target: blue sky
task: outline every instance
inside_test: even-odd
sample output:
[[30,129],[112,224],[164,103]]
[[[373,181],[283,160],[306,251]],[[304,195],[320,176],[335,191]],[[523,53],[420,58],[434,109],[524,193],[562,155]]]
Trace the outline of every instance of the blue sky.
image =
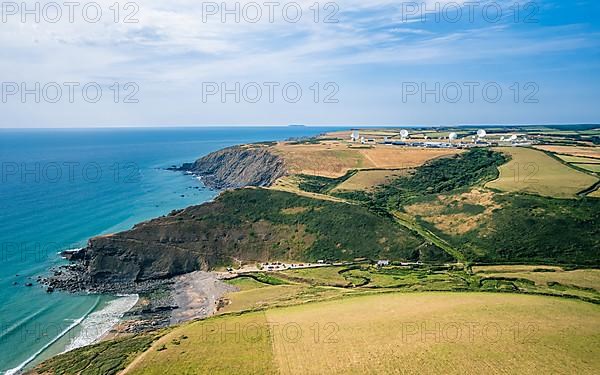
[[[103,16],[94,24],[83,18],[81,8],[76,9],[72,23],[65,14],[55,23],[29,18],[22,22],[19,10],[4,8],[0,25],[0,73],[3,93],[0,103],[0,127],[155,126],[240,124],[263,125],[289,124],[394,125],[581,123],[600,123],[600,23],[595,19],[600,7],[595,1],[542,0],[533,2],[503,1],[435,1],[403,2],[388,0],[351,0],[319,3],[319,18],[315,21],[314,0],[276,3],[271,21],[263,1],[254,2],[263,13],[259,19],[246,1],[240,2],[239,23],[230,14],[223,23],[221,1],[214,3],[189,0],[162,1],[148,0],[120,9],[116,23],[111,0],[98,2]],[[102,90],[102,97],[93,103],[86,101],[80,88],[91,83]],[[40,83],[40,103],[32,93],[22,97],[22,87],[35,90],[35,82]],[[51,103],[55,84],[61,87],[62,95],[56,103]],[[73,102],[68,99],[67,82],[75,82]],[[290,21],[298,4],[303,10],[297,22]],[[222,88],[239,92],[239,103],[233,93],[222,96]],[[123,22],[126,14],[131,14],[135,23]],[[123,103],[129,93],[136,103]],[[235,1],[227,1],[228,9],[235,9]],[[289,10],[287,20],[281,12],[284,7]],[[257,101],[256,86],[263,94]],[[291,89],[285,97],[281,88]],[[303,95],[296,99],[297,87]]]

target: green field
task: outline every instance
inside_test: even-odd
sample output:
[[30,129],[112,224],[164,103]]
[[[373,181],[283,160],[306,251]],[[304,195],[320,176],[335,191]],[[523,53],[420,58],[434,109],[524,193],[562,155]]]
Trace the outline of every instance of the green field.
[[[594,368],[600,334],[600,269],[567,270],[557,266],[517,265],[475,266],[470,270],[456,266],[394,266],[378,267],[362,264],[353,266],[308,268],[289,276],[287,270],[267,278],[290,277],[295,282],[283,285],[270,285],[254,280],[258,273],[227,281],[241,290],[227,294],[217,317],[188,323],[156,333],[103,342],[58,356],[38,367],[37,373],[76,374],[114,374],[128,366],[124,373],[145,374],[206,374],[318,373],[321,367],[328,373],[360,373],[370,367],[381,373],[389,371],[395,363],[403,363],[405,373],[431,373],[446,367],[451,357],[460,358],[460,363],[476,362],[478,371],[520,373],[530,371],[509,359],[521,356],[537,359],[531,367],[557,366],[554,362],[546,364],[537,361],[552,352],[558,362],[570,358],[578,372],[589,373]],[[439,324],[446,324],[453,329],[466,322],[482,326],[493,325],[494,336],[501,327],[503,335],[486,343],[487,337],[453,337],[449,342],[428,340]],[[310,341],[303,336],[292,342],[282,341],[276,329],[287,326],[306,335],[315,335],[323,339],[335,337],[338,341]],[[346,280],[367,281],[359,285],[343,287],[318,286],[340,281],[340,274]],[[418,349],[423,361],[395,361]],[[424,341],[419,343],[420,332],[415,332],[423,323],[427,329]],[[502,352],[503,356],[485,357],[486,349],[488,353]],[[551,373],[567,373],[565,367],[559,366]],[[261,334],[256,340],[246,341],[245,336]],[[347,356],[357,356],[350,367]],[[313,361],[303,360],[308,352]],[[367,353],[378,353],[374,360]]]
[[596,164],[600,164],[600,159],[584,157],[556,154],[556,156],[568,163],[583,163]]
[[486,184],[487,187],[503,191],[531,193],[549,197],[564,198],[573,198],[579,192],[593,185],[598,179],[582,172],[572,169],[540,151],[528,148],[499,148],[498,150],[510,156],[511,160],[507,163],[499,167],[500,174],[499,178]]
[[536,266],[532,266],[511,265],[509,266],[483,266],[473,267],[473,270],[476,274],[488,277],[497,277],[520,278],[526,279],[534,281],[537,285],[546,286],[550,283],[559,283],[565,285],[569,285],[584,289],[586,288],[593,289],[600,293],[600,269],[587,269],[565,270],[560,267]]
[[267,287],[269,284],[264,283],[256,280],[256,279],[249,277],[239,277],[237,278],[225,281],[225,282],[236,287],[241,291],[251,290],[259,288]]
[[572,374],[595,374],[600,366],[600,306],[575,301],[536,296],[477,293],[421,293],[417,294],[386,294],[348,298],[230,316],[222,316],[188,324],[176,328],[159,340],[127,370],[127,374],[313,374],[430,373],[461,374],[467,373]]
[[593,172],[600,173],[600,163],[596,164],[572,164],[580,168]]
[[351,283],[339,272],[347,269],[344,267],[318,267],[314,268],[309,268],[289,270],[282,272],[281,275],[292,279],[298,281],[310,284],[320,285],[337,286],[343,287],[348,285]]

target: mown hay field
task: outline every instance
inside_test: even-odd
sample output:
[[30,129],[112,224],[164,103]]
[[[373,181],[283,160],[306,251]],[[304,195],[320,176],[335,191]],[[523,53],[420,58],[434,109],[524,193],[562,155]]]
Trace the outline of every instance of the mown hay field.
[[583,163],[596,164],[600,164],[600,159],[586,157],[574,156],[558,154],[555,155],[564,161],[570,163]]
[[407,169],[398,169],[394,170],[367,170],[359,171],[348,179],[337,186],[333,191],[358,191],[371,190],[375,187],[380,185],[389,183],[392,180],[396,178],[407,174],[411,170]]
[[538,146],[534,147],[541,150],[548,151],[554,153],[574,156],[595,158],[600,160],[600,147],[589,147],[567,146],[559,146],[543,145]]
[[598,179],[592,176],[569,167],[540,151],[529,148],[514,147],[510,148],[500,148],[494,149],[510,155],[511,161],[499,167],[500,174],[498,179],[487,183],[486,187],[509,192],[523,192],[558,198],[573,198],[579,192],[594,184]]
[[345,143],[334,141],[324,142],[316,144],[301,144],[283,143],[273,146],[272,150],[283,157],[291,173],[315,175],[327,177],[341,177],[352,169],[392,169],[413,168],[421,165],[430,160],[440,157],[458,154],[462,150],[448,149],[426,149],[397,147],[380,145],[368,146],[351,146]]
[[476,373],[503,374],[511,373],[528,374],[550,373],[557,374],[596,374],[600,366],[600,307],[591,303],[550,297],[496,293],[390,293],[340,299],[236,315],[226,315],[192,323],[176,328],[157,342],[127,370],[129,374],[271,374],[370,374],[379,373],[402,374],[453,374]]
[[[122,374],[153,374],[162,375],[171,374],[175,375],[190,374],[277,374],[265,313],[258,312],[225,318],[220,317],[180,326],[154,343],[151,348],[137,358],[126,368]],[[251,339],[241,339],[243,333],[247,337]]]

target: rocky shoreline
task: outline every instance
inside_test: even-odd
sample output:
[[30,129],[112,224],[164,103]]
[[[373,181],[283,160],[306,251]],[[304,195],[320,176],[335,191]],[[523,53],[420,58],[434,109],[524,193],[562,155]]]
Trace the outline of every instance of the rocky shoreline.
[[124,334],[140,333],[154,330],[190,320],[209,317],[215,313],[222,302],[223,295],[238,289],[223,282],[219,273],[199,271],[177,276],[169,279],[145,281],[137,283],[119,283],[87,284],[85,277],[85,268],[79,259],[71,264],[63,265],[51,270],[53,276],[38,279],[39,283],[52,290],[74,293],[107,294],[113,295],[138,294],[139,298],[138,302],[132,309],[125,313],[120,323],[114,327],[106,338],[115,337]]
[[[179,220],[188,220],[202,216],[219,209],[219,203],[208,203],[174,211],[166,216],[138,224],[128,231],[91,238],[85,248],[65,251],[60,255],[71,263],[51,269],[48,277],[38,277],[38,283],[44,286],[47,292],[61,291],[75,293],[108,294],[112,295],[139,294],[139,301],[125,316],[116,331],[128,333],[141,332],[167,326],[176,322],[208,316],[214,313],[222,295],[234,288],[218,280],[214,274],[199,270],[208,270],[218,255],[215,250],[226,245],[231,239],[210,228],[192,227],[179,231]],[[207,187],[218,190],[254,186],[268,186],[287,173],[283,158],[269,151],[267,147],[257,144],[230,147],[216,151],[190,163],[172,167],[167,169],[192,174],[200,178]],[[188,241],[190,236],[194,237],[191,243],[210,247],[198,249],[185,249],[180,245],[184,238]],[[159,237],[151,235],[160,231]]]

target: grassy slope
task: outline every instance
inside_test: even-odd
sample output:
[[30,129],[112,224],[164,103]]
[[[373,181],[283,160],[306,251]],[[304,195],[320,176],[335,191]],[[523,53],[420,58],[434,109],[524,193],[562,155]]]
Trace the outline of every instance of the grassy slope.
[[[588,198],[573,200],[555,199],[529,195],[503,194],[495,194],[489,214],[479,216],[473,228],[464,233],[457,234],[442,230],[433,222],[442,223],[447,222],[449,227],[456,216],[453,212],[434,212],[429,216],[417,217],[420,224],[446,241],[454,247],[459,249],[467,260],[478,262],[517,262],[550,264],[554,263],[565,264],[600,265],[600,254],[597,250],[600,246],[600,200]],[[454,198],[453,192],[441,197],[429,197],[425,203],[435,207],[439,206],[445,199]]]
[[[424,295],[420,293],[395,293],[388,297],[389,292],[464,291],[527,293],[577,298],[596,303],[595,308],[582,308],[575,305],[559,313],[559,320],[566,321],[567,315],[576,320],[584,316],[590,321],[600,302],[600,270],[566,271],[557,267],[523,266],[504,266],[474,267],[475,275],[455,267],[404,267],[392,266],[380,268],[363,265],[359,266],[314,268],[276,273],[274,278],[290,278],[291,285],[270,285],[258,282],[245,276],[229,282],[243,289],[227,295],[229,302],[219,313],[225,316],[195,323],[188,323],[167,331],[167,335],[134,361],[135,373],[226,373],[230,371],[245,373],[273,372],[273,363],[288,363],[265,351],[264,339],[253,342],[234,341],[235,332],[253,334],[266,323],[279,324],[279,321],[270,321],[267,317],[278,312],[277,307],[300,306],[296,308],[322,317],[330,313],[342,320],[354,310],[364,326],[381,323],[370,321],[371,307],[378,307],[390,298],[402,301],[402,306],[394,307],[388,305],[388,321],[405,318],[401,312]],[[143,336],[136,338],[105,342],[59,356],[43,364],[39,372],[72,374],[85,367],[84,374],[96,374],[96,367],[113,374],[110,369],[120,369],[132,361],[133,357],[158,337]],[[480,293],[474,294],[454,293],[453,295],[438,294],[424,302],[418,302],[414,308],[427,310],[422,321],[432,322],[427,314],[441,308],[446,314],[444,319],[462,321],[466,316],[477,317],[478,304],[485,298],[486,311],[499,301],[513,301],[515,297],[506,297],[506,293],[499,294],[495,297]],[[518,304],[506,307],[509,319],[522,319],[526,323],[539,319],[533,310],[562,304],[559,299],[546,299],[543,306],[530,307],[532,299],[524,305]],[[361,300],[369,312],[355,310],[348,297],[374,294],[382,297]],[[570,333],[569,338],[577,338],[573,345],[583,345],[594,333],[578,331],[578,327],[571,327],[576,330]],[[327,286],[340,283],[341,279],[367,281],[367,285],[351,288],[338,288]],[[570,351],[574,348],[555,343],[563,354],[570,353],[576,361],[582,361],[584,354]],[[315,301],[327,301],[330,306],[339,306],[339,311],[320,310]],[[455,310],[450,301],[480,301],[467,304],[459,311]],[[292,358],[289,370],[293,372],[307,369],[300,364]],[[393,340],[396,326],[389,329],[389,337],[381,336],[376,342]],[[340,347],[333,347],[327,357],[344,354]],[[361,342],[370,337],[360,330],[355,333]],[[319,328],[324,336],[332,328],[325,323]],[[374,365],[362,357],[358,366]],[[485,320],[484,323],[498,323],[498,320]],[[259,363],[251,362],[252,358],[260,358]],[[438,298],[442,298],[447,302],[439,304]],[[242,355],[233,356],[238,349]],[[241,312],[255,312],[236,316]],[[548,272],[538,272],[542,267]],[[507,350],[503,345],[497,350]],[[557,320],[549,320],[551,326]],[[383,314],[378,319],[385,321]],[[428,367],[419,367],[423,372]]]
[[[461,260],[484,262],[514,262],[600,265],[600,255],[597,250],[600,246],[600,201],[593,199],[564,200],[523,194],[493,194],[493,204],[485,215],[478,216],[485,207],[472,204],[461,204],[455,207],[448,206],[444,211],[415,216],[411,221],[404,214],[402,223]],[[457,197],[477,185],[493,179],[498,175],[497,167],[507,161],[498,153],[483,149],[475,149],[457,157],[438,160],[417,169],[413,175],[398,178],[390,184],[382,186],[373,194],[361,194],[354,197],[376,212],[394,212],[414,203],[444,205],[440,199]],[[432,221],[446,221],[446,227],[456,227],[459,214],[466,220],[477,217],[476,224],[472,229],[457,234],[439,229]],[[570,173],[581,174],[538,151],[526,150],[536,153],[565,169]]]
[[154,374],[158,375],[175,374],[277,374],[273,356],[265,312],[256,312],[233,317],[218,317],[194,323],[184,325],[175,329],[156,342],[132,367],[127,369],[126,374]]
[[594,184],[599,179],[571,168],[540,151],[533,149],[512,147],[514,148],[502,148],[498,150],[511,156],[511,160],[500,167],[500,174],[499,178],[488,183],[487,187],[509,192],[523,192],[558,198],[564,198],[575,197],[577,193]]
[[474,260],[503,262],[516,261],[531,263],[563,263],[600,265],[600,254],[597,250],[600,246],[600,201],[591,199],[572,200],[559,200],[527,195],[499,195],[494,198],[502,208],[494,211],[490,219],[477,229],[468,233],[461,237],[455,237],[450,240],[467,248],[475,246],[480,249],[485,249],[485,254],[472,254]]
[[600,309],[596,305],[544,297],[501,294],[464,294],[423,293],[419,294],[387,294],[350,298],[231,316],[222,316],[181,326],[159,340],[128,374],[182,374],[186,373],[205,374],[231,373],[244,374],[271,373],[294,374],[317,373],[388,373],[402,371],[408,373],[531,373],[595,373],[600,365]]
[[395,225],[390,219],[379,216],[359,206],[300,197],[294,194],[262,189],[247,189],[224,193],[220,199],[225,208],[210,218],[220,224],[229,224],[234,225],[238,222],[254,222],[264,220],[276,225],[283,225],[293,229],[300,225],[309,236],[314,236],[314,242],[310,245],[294,242],[293,236],[286,241],[281,241],[270,250],[273,254],[293,259],[303,258],[308,260],[327,259],[345,259],[350,260],[358,257],[404,259],[415,259],[415,249],[423,242],[413,234]]
[[320,259],[333,260],[352,260],[356,258],[417,260],[426,252],[427,257],[435,259],[437,252],[415,234],[396,225],[391,218],[376,214],[361,206],[304,197],[291,193],[266,189],[240,189],[225,192],[214,202],[175,211],[170,215],[139,224],[130,230],[109,236],[99,237],[92,242],[93,254],[90,270],[100,277],[116,275],[120,277],[164,277],[192,271],[200,267],[211,268],[238,264],[238,260],[249,263],[272,260],[292,260],[315,261]]
[[116,374],[123,369],[138,355],[148,349],[153,341],[157,339],[158,335],[148,335],[133,336],[128,338],[106,341],[96,345],[79,348],[62,355],[54,357],[40,365],[32,373],[61,375],[66,374],[93,375],[109,375]]

